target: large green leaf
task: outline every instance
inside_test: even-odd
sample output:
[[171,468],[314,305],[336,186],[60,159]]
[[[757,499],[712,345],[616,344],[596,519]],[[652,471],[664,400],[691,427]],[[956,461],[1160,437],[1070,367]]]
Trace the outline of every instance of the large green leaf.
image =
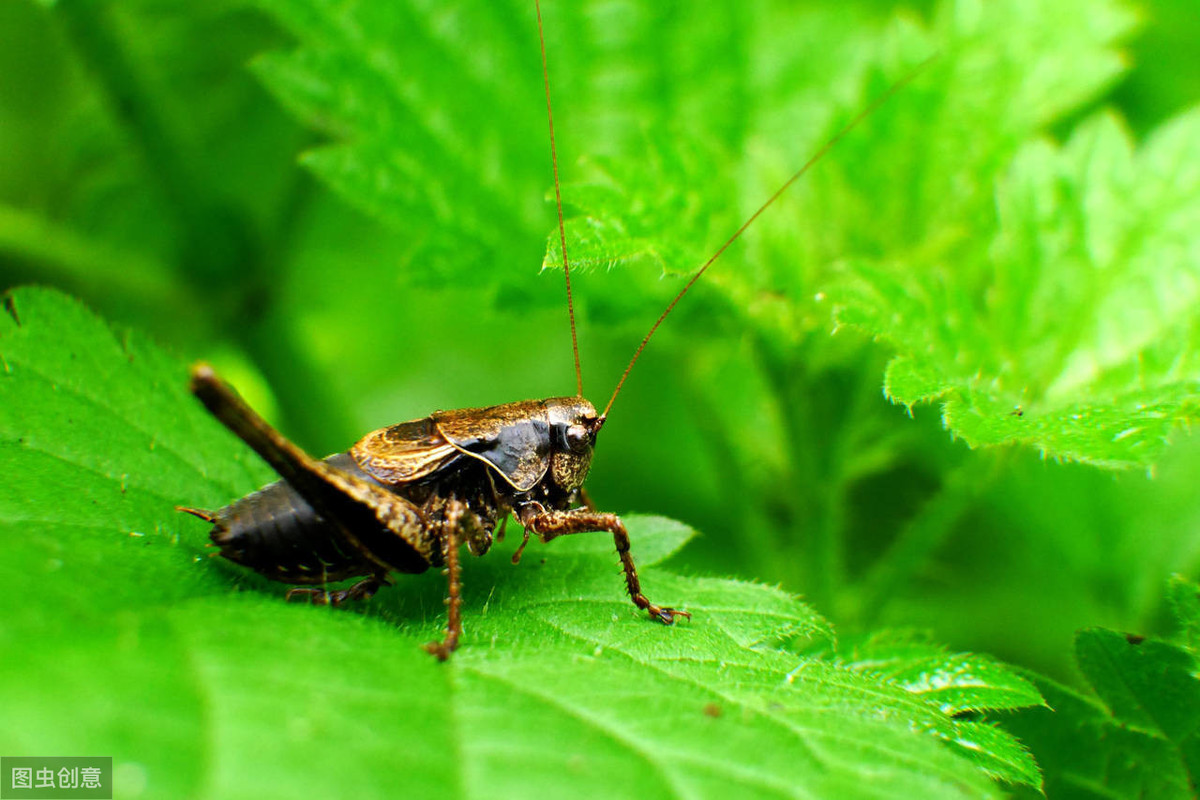
[[[925,697],[919,688],[792,648],[831,636],[827,623],[795,598],[774,588],[739,581],[681,577],[654,567],[693,535],[678,523],[648,516],[628,519],[649,593],[687,606],[695,618],[667,629],[645,619],[625,600],[610,543],[602,537],[579,537],[530,554],[516,570],[501,555],[466,566],[466,635],[461,650],[446,665],[435,662],[418,647],[440,633],[443,585],[437,573],[403,581],[355,613],[285,604],[279,588],[207,555],[205,526],[172,510],[175,503],[217,506],[267,480],[267,471],[187,395],[184,367],[133,333],[115,332],[76,302],[51,291],[32,289],[10,294],[0,324],[0,445],[5,473],[0,510],[6,553],[0,572],[6,587],[1,635],[8,657],[0,667],[1,744],[7,753],[112,753],[117,763],[117,791],[162,796],[214,797],[313,794],[460,796],[702,796],[979,797],[994,793],[984,775],[1037,783],[1037,771],[991,727],[969,732],[980,759],[961,758],[938,740],[965,740],[953,714],[969,706],[1004,708],[1040,700],[1000,667],[988,667],[970,703]],[[962,676],[961,658],[929,652],[925,667]]]

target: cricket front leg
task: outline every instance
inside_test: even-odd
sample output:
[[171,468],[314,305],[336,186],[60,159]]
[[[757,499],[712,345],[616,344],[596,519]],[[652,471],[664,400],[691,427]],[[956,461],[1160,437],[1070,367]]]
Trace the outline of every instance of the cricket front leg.
[[630,540],[624,524],[616,514],[585,509],[563,511],[545,510],[535,504],[520,515],[523,525],[544,543],[558,536],[590,532],[610,532],[623,568],[628,593],[634,604],[664,624],[671,624],[679,617],[691,618],[690,613],[654,604],[642,593],[639,579],[630,551]]

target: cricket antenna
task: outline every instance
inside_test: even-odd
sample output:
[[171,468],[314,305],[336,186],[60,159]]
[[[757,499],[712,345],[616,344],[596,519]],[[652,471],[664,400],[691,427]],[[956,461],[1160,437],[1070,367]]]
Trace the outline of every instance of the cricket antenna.
[[567,296],[575,369],[577,380],[577,397],[583,397],[582,380],[575,316],[565,233],[565,228],[558,169],[553,118],[542,18],[540,7],[540,0],[535,0],[535,4],[538,26],[549,129],[549,134],[560,239]]
[[654,333],[683,297],[705,272],[748,227],[790,187],[829,152],[834,146],[896,93],[919,75],[938,56],[934,55],[925,60],[889,87],[821,146],[812,157],[774,192],[716,251],[693,275],[657,319],[641,342],[619,380],[599,419],[605,420],[633,367]]

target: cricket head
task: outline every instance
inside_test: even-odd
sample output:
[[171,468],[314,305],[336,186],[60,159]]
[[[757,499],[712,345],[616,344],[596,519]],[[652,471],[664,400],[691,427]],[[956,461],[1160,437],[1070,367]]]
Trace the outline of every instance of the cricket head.
[[545,401],[550,431],[551,453],[550,475],[553,482],[566,492],[571,492],[582,486],[590,468],[597,433],[603,424],[603,420],[589,401],[580,396],[552,398]]

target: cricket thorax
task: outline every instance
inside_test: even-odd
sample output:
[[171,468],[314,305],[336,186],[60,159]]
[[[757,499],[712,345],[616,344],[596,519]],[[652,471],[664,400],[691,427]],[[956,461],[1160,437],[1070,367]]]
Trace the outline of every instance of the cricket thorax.
[[508,513],[511,503],[505,492],[498,488],[487,467],[478,461],[463,459],[459,469],[448,471],[431,481],[408,485],[391,487],[392,491],[405,497],[416,505],[428,535],[422,538],[425,545],[423,555],[431,566],[442,566],[444,559],[443,545],[444,529],[451,525],[456,527],[458,541],[465,543],[472,554],[478,556],[485,554],[493,544],[493,533],[499,521]]

